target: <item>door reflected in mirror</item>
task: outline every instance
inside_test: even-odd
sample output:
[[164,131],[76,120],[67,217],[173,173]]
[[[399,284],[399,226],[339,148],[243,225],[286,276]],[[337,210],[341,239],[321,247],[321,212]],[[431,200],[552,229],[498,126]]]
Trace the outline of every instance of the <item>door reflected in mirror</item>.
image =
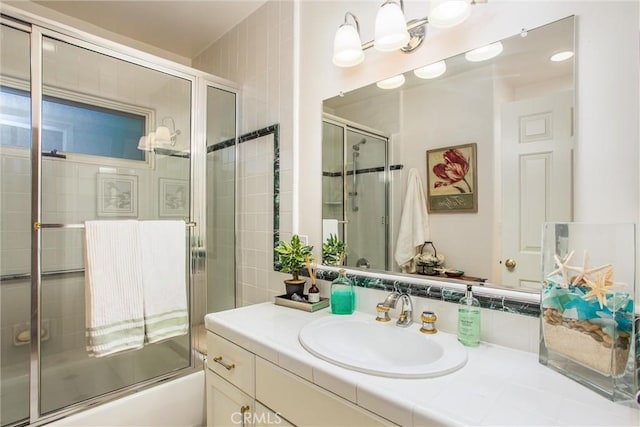
[[[531,292],[539,292],[542,223],[553,221],[571,221],[573,217],[573,152],[575,141],[573,130],[575,86],[573,55],[562,61],[552,61],[550,57],[561,52],[574,52],[574,16],[541,27],[522,32],[502,41],[503,53],[487,61],[471,62],[463,54],[444,59],[445,73],[406,72],[406,84],[396,90],[382,90],[374,84],[323,101],[323,240],[333,233],[346,243],[345,266],[402,273],[394,255],[399,246],[398,238],[410,169],[417,169],[427,196],[431,193],[428,186],[444,180],[427,180],[427,151],[468,144],[477,145],[476,195],[477,213],[439,211],[427,213],[428,240],[433,241],[446,262],[440,275],[445,278],[446,269],[464,271],[465,276],[486,280],[486,285]],[[454,177],[443,182],[456,182]],[[455,173],[454,167],[445,170]]]

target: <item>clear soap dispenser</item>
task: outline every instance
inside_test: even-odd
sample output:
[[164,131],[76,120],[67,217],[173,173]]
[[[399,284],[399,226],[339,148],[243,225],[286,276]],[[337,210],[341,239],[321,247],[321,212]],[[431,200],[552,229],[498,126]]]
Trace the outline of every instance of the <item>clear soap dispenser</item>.
[[480,345],[480,302],[473,296],[472,289],[472,285],[467,285],[466,295],[459,301],[458,316],[458,321],[457,336],[459,341],[464,345],[474,347]]
[[331,284],[330,296],[331,310],[333,314],[353,314],[355,307],[355,293],[352,281],[346,276],[346,272],[343,268],[339,270],[339,275]]

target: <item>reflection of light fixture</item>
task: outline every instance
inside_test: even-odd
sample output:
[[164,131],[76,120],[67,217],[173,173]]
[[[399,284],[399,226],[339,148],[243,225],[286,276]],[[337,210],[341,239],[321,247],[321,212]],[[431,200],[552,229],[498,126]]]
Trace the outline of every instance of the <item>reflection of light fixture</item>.
[[414,70],[414,74],[418,77],[424,79],[433,79],[438,77],[445,73],[446,69],[446,64],[444,60],[437,62]]
[[[425,27],[427,23],[432,24],[437,27],[449,27],[457,25],[467,19],[470,14],[471,6],[480,3],[484,3],[488,0],[433,0],[436,4],[430,11],[435,15],[406,21],[403,0],[386,0],[376,14],[375,31],[375,39],[361,44],[360,52],[353,47],[359,31],[359,25],[355,15],[349,12],[345,16],[345,23],[339,27],[334,40],[334,46],[333,63],[338,66],[347,67],[359,64],[362,60],[360,56],[363,51],[372,47],[381,51],[390,51],[401,50],[406,53],[412,52],[421,45],[426,33]],[[356,29],[346,23],[347,15],[352,15],[356,24]],[[346,56],[348,51],[353,57],[358,59],[341,61],[342,55]]]
[[460,0],[430,0],[430,6],[429,23],[438,28],[446,28],[455,26],[461,23],[469,17],[471,12],[471,5],[468,1]]
[[[140,137],[137,149],[145,151],[154,151],[154,148],[159,145],[166,145],[175,146],[177,136],[181,134],[181,131],[175,128],[175,122],[172,118],[167,116],[162,119],[160,123],[161,125],[156,128],[155,132],[150,132],[148,135]],[[164,124],[171,125],[169,127]]]
[[374,49],[381,51],[392,51],[400,49],[409,42],[410,36],[407,30],[407,25],[403,10],[400,4],[390,1],[386,1],[377,12],[375,24],[375,28]]
[[[161,121],[161,126],[156,127],[154,144],[167,144],[171,146],[175,146],[176,142],[176,137],[181,134],[181,131],[176,129],[175,125],[175,121],[170,117],[164,117]],[[165,122],[169,122],[171,128],[165,126]]]
[[379,88],[384,89],[393,89],[397,88],[401,86],[405,83],[405,78],[403,74],[402,74],[377,82],[376,84]]
[[151,132],[149,135],[140,137],[138,147],[136,147],[140,150],[145,151],[153,151],[155,143],[155,132]]
[[[339,28],[335,35],[334,41],[333,62],[336,66],[345,67],[355,66],[363,61],[364,55],[361,44],[359,23],[356,17],[350,12],[346,12],[344,22]],[[355,27],[347,22],[348,15],[352,17],[355,23]]]
[[478,62],[483,61],[494,58],[500,54],[503,50],[503,46],[501,42],[498,42],[478,48],[465,53],[465,60],[472,62]]
[[574,56],[574,52],[570,51],[563,51],[555,54],[550,57],[550,60],[554,62],[559,62],[564,61],[573,57]]

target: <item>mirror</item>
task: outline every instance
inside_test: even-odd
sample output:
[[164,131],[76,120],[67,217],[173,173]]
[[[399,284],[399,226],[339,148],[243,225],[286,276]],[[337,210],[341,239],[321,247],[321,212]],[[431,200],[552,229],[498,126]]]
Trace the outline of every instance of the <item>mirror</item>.
[[[541,228],[545,221],[572,221],[572,191],[573,161],[574,57],[557,62],[549,60],[552,55],[565,51],[574,52],[574,16],[523,32],[501,41],[503,51],[493,59],[471,62],[463,54],[445,59],[446,71],[437,78],[420,78],[413,72],[404,72],[405,84],[395,90],[384,90],[373,84],[323,101],[323,240],[335,233],[348,246],[345,266],[395,272],[402,272],[395,258],[403,245],[397,241],[407,194],[409,170],[416,169],[430,206],[428,214],[428,240],[434,244],[422,247],[424,259],[444,259],[443,272],[418,267],[416,274],[442,274],[454,270],[465,272],[461,279],[483,281],[486,285],[531,292],[539,291]],[[474,193],[464,201],[466,209],[455,209],[460,193]],[[455,147],[471,146],[475,149],[464,153],[461,162]],[[469,185],[457,175],[462,170],[467,181],[475,178]],[[427,150],[431,153],[427,167]]]

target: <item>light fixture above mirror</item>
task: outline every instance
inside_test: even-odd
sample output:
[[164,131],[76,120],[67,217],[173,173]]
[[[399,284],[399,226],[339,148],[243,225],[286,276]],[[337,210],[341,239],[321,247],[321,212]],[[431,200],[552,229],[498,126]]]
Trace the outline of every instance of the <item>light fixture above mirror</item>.
[[[426,34],[425,27],[427,23],[439,28],[448,28],[461,24],[470,16],[472,4],[484,3],[488,0],[431,0],[430,15],[422,18],[406,21],[403,0],[387,0],[381,6],[377,13],[375,23],[374,40],[362,44],[361,39],[359,21],[353,13],[347,12],[343,23],[337,30],[334,38],[333,61],[334,65],[341,67],[350,67],[360,64],[364,58],[364,50],[373,47],[377,50],[387,52],[400,50],[406,53],[412,52],[422,44]],[[355,26],[347,21],[350,15],[353,19]]]

